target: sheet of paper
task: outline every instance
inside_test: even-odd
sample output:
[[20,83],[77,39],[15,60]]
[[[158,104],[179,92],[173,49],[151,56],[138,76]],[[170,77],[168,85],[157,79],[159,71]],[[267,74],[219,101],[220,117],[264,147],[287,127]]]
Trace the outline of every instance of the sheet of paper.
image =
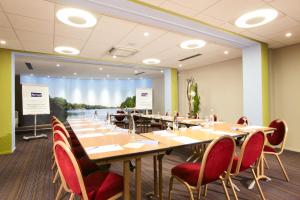
[[222,131],[213,131],[210,133],[218,135],[228,135],[233,136],[237,134],[234,133]]
[[75,131],[93,131],[97,129],[94,128],[76,128]]
[[183,144],[190,144],[199,142],[200,141],[189,137],[183,136],[177,136],[172,138],[173,140]]
[[192,130],[200,130],[204,128],[201,126],[193,126],[189,128]]
[[138,140],[138,143],[141,143],[151,145],[157,145],[160,143],[156,140]]
[[104,134],[107,135],[119,135],[120,133],[121,132],[114,131],[110,131]]
[[143,143],[135,142],[130,142],[132,143],[128,143],[125,145],[122,146],[126,148],[138,149],[142,147],[143,146],[145,145]]
[[152,132],[156,135],[159,135],[163,137],[172,137],[177,136],[175,134],[169,131],[165,130],[160,130],[162,131],[156,131]]
[[94,137],[105,136],[101,133],[86,133],[82,134],[77,134],[77,137],[80,138],[93,138]]
[[110,145],[98,146],[97,146],[85,148],[85,150],[87,153],[88,154],[94,154],[101,153],[110,152],[123,150],[125,149],[120,146],[121,145],[115,144]]

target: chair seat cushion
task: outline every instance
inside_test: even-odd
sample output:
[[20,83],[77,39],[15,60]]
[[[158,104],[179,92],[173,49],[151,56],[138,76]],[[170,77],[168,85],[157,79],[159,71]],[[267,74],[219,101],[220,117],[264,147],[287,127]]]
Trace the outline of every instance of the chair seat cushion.
[[[172,175],[176,176],[188,183],[189,185],[193,186],[197,186],[201,164],[199,163],[182,163],[172,168]],[[204,184],[203,182],[202,184]]]
[[94,163],[86,156],[85,156],[83,157],[82,157],[78,159],[77,160],[78,163],[82,172],[83,176],[85,176],[93,172],[98,170],[98,166]]
[[123,177],[119,175],[112,172],[105,172],[105,173],[97,171],[97,172],[92,173],[85,177],[84,180],[85,185],[89,200],[104,200],[108,199],[117,194],[121,192],[123,192]]
[[263,152],[264,151],[265,152],[269,152],[276,153],[276,152],[275,148],[271,147],[272,146],[265,145],[264,148]]

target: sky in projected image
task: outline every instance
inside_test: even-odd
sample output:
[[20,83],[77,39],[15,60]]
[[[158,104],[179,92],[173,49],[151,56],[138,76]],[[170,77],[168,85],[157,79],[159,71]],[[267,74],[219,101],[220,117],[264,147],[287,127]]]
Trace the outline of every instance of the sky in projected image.
[[69,78],[54,78],[30,76],[21,76],[21,84],[34,84],[47,85],[49,88],[49,92],[51,97],[60,97],[65,99],[71,103],[81,103],[91,105],[100,105],[110,107],[119,107],[122,102],[128,97],[135,96],[136,88],[152,88],[152,79],[138,79],[126,80],[122,79],[118,80],[114,80],[110,79],[106,80],[101,80]]

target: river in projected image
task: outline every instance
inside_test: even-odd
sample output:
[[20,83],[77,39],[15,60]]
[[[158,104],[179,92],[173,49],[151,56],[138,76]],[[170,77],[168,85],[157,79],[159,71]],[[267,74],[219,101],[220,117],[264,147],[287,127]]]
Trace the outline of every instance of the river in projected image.
[[78,119],[80,118],[91,119],[106,120],[107,114],[114,114],[117,112],[118,108],[110,108],[108,109],[85,109],[71,110],[67,111],[68,117],[66,118],[71,119]]

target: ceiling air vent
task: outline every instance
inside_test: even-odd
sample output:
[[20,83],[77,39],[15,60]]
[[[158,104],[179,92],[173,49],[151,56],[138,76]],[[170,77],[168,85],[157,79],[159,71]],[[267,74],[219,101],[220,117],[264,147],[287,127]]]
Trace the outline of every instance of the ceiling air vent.
[[203,55],[201,54],[196,54],[191,56],[178,60],[180,61],[184,61],[197,57]]
[[138,51],[137,49],[125,47],[112,47],[109,51],[108,49],[108,54],[112,56],[123,57],[128,57],[133,55],[137,53]]
[[144,72],[138,72],[140,73],[135,73],[136,76],[146,73]]
[[32,64],[27,62],[25,62],[26,67],[30,70],[33,70]]

